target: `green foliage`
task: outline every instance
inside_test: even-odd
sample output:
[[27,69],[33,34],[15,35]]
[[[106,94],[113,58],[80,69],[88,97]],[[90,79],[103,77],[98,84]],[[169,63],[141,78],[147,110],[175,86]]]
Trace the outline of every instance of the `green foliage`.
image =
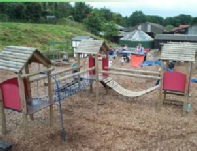
[[194,17],[191,22],[191,25],[197,25],[197,17]]
[[156,23],[162,25],[163,25],[164,21],[164,18],[156,15],[146,15],[146,20],[147,22]]
[[84,19],[83,22],[86,26],[89,32],[93,33],[91,34],[99,35],[99,34],[101,30],[101,26],[102,20],[98,12],[96,11],[98,10],[94,10],[92,13],[87,16],[88,17]]
[[130,17],[128,19],[130,23],[131,26],[134,26],[139,24],[142,23],[146,22],[146,15],[141,11],[136,11],[131,14],[133,15],[130,15]]
[[[78,28],[71,27],[62,25],[58,25],[40,24],[20,23],[1,23],[0,41],[1,45],[0,46],[0,50],[1,50],[5,47],[10,45],[23,46],[34,47],[39,49],[40,50],[48,50],[49,48],[49,44],[51,41],[58,42],[64,42],[66,43],[56,45],[55,47],[58,49],[67,49],[68,52],[72,51],[72,49],[71,42],[73,37],[83,35],[91,36],[98,39],[100,38],[95,36],[85,31]],[[69,41],[69,45],[65,42]]]
[[118,33],[118,29],[116,24],[112,21],[111,21],[107,23],[103,23],[101,27],[101,29],[104,33],[104,38],[111,41],[113,40],[113,36],[117,35]]
[[167,25],[166,28],[170,30],[171,30],[175,27],[172,25]]

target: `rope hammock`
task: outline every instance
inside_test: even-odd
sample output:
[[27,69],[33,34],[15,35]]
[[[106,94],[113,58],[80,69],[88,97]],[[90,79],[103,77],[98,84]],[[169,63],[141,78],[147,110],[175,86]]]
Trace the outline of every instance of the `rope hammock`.
[[126,89],[121,86],[116,82],[109,77],[109,78],[104,79],[103,82],[107,84],[105,85],[107,85],[120,94],[124,96],[131,97],[138,97],[153,91],[154,90],[160,87],[161,86],[157,85],[153,87],[151,87],[148,89],[136,92]]

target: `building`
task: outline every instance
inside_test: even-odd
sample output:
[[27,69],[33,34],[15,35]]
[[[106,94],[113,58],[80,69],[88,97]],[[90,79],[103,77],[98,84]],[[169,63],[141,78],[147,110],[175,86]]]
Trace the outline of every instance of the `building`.
[[188,30],[186,34],[197,35],[197,25],[193,25],[193,26],[188,27]]
[[186,34],[188,30],[189,26],[190,25],[179,25],[179,27],[174,27],[172,30],[173,33],[176,34]]
[[157,49],[161,49],[161,44],[169,42],[193,42],[197,43],[197,35],[193,35],[177,34],[157,34],[155,37],[154,44],[154,48]]
[[[90,36],[77,36],[73,38],[72,39],[72,46],[74,53],[74,57],[76,57],[76,53],[75,53],[78,46],[82,40],[91,40],[95,39]],[[87,55],[88,54],[84,54],[80,57],[86,57]]]

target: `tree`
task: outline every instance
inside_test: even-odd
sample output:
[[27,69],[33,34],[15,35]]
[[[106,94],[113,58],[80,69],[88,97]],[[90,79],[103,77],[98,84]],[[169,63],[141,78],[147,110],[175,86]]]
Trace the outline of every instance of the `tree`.
[[113,13],[112,15],[112,19],[116,24],[126,27],[126,22],[124,18],[123,18],[121,14],[117,13]]
[[146,15],[146,20],[147,22],[156,23],[162,25],[163,25],[164,21],[164,18],[156,15]]
[[100,35],[99,34],[101,30],[101,24],[102,20],[98,12],[98,10],[95,10],[91,12],[87,17],[87,18],[84,19],[83,22],[87,28],[90,32],[96,35]]
[[167,25],[166,28],[170,30],[171,30],[175,27],[172,25]]
[[113,41],[113,36],[116,36],[118,33],[119,32],[116,24],[112,21],[111,21],[107,23],[103,23],[101,27],[101,29],[104,33],[104,38],[108,40]]
[[75,2],[75,4],[73,8],[73,15],[71,16],[73,16],[75,21],[82,23],[83,22],[83,18],[84,20],[91,11],[91,7],[87,5],[83,2]]
[[142,23],[146,22],[146,15],[141,11],[136,11],[131,14],[133,15],[130,15],[130,17],[128,19],[130,23],[131,26],[134,26],[139,24]]
[[194,17],[191,22],[191,25],[197,25],[197,17]]

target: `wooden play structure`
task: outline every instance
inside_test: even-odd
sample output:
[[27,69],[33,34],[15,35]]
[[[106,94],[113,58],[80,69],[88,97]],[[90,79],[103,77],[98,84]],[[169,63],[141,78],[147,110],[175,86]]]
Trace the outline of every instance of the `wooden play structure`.
[[[196,50],[194,46],[193,45],[188,43],[187,44],[181,43],[183,44],[177,43],[167,43],[162,46],[161,55],[161,80],[160,95],[160,99],[156,106],[157,106],[157,111],[160,111],[163,103],[173,103],[178,101],[176,100],[168,100],[167,98],[167,94],[179,95],[184,97],[184,100],[180,102],[183,106],[182,113],[183,117],[186,113],[186,108],[187,104],[189,101],[190,81],[193,67],[193,63],[195,63],[196,54]],[[169,63],[169,61],[178,61],[185,62],[186,66],[186,69],[187,73],[175,72],[169,72],[167,71]],[[166,67],[164,71],[164,62],[166,63]]]
[[[121,75],[126,76],[139,78],[154,79],[160,79],[160,73],[158,72],[151,71],[147,70],[143,70],[129,69],[117,68],[107,67],[108,71],[104,70],[100,71],[103,73],[110,75]],[[129,97],[138,97],[144,95],[153,91],[154,90],[158,89],[161,86],[159,85],[155,85],[145,90],[139,91],[135,91],[129,90],[121,86],[118,82],[114,81],[111,77],[107,77],[107,78],[103,80],[105,84],[121,95]]]
[[[25,135],[27,138],[28,134],[28,121],[27,117],[29,114],[33,121],[33,114],[44,108],[49,107],[50,109],[50,123],[52,126],[53,116],[53,105],[52,99],[53,101],[51,90],[51,84],[48,85],[48,101],[43,100],[33,96],[31,86],[30,77],[39,74],[40,71],[30,73],[29,69],[29,65],[33,62],[44,65],[45,67],[44,72],[50,73],[53,69],[51,66],[51,62],[38,51],[37,49],[28,47],[8,46],[0,53],[0,70],[4,70],[16,73],[17,76],[11,79],[9,79],[0,83],[0,108],[2,132],[4,135],[6,132],[6,120],[5,116],[4,107],[21,112],[22,112],[23,116],[23,123]],[[48,78],[46,82],[51,83],[51,78]],[[35,105],[34,103],[38,104],[40,105]]]
[[[98,64],[98,53],[103,50],[106,54],[106,57],[109,49],[105,42],[100,40],[86,43],[85,41],[80,43],[77,53],[78,65],[77,67],[63,69],[63,70],[52,72],[55,68],[51,66],[51,61],[49,60],[41,53],[35,48],[28,47],[8,46],[0,53],[0,70],[4,70],[10,72],[14,72],[18,76],[4,81],[0,85],[0,116],[2,131],[4,135],[6,132],[6,118],[4,109],[6,108],[14,110],[23,113],[23,123],[25,138],[28,138],[29,131],[28,128],[28,114],[32,120],[34,119],[33,114],[45,108],[50,107],[50,125],[53,125],[53,105],[55,102],[59,102],[60,117],[63,130],[64,134],[63,119],[61,105],[61,101],[85,89],[90,86],[91,91],[93,82],[96,81],[96,98],[98,101],[99,95],[98,87],[99,83],[99,78],[102,79],[103,76],[99,77]],[[89,54],[89,67],[84,70],[80,70],[81,67],[80,62],[80,55],[83,53]],[[30,72],[32,64],[44,65],[41,69],[40,67],[34,72]],[[73,70],[77,70],[79,71],[73,74]]]

